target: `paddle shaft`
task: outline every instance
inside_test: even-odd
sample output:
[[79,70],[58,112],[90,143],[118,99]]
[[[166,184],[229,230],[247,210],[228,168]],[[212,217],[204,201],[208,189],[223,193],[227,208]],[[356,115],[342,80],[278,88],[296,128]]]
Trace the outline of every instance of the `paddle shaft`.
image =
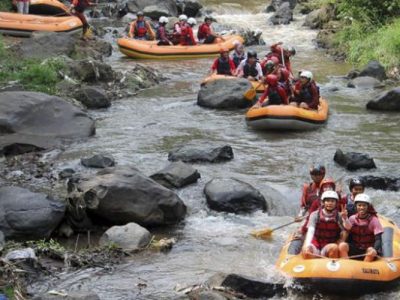
[[297,223],[297,221],[292,221],[288,223],[287,223],[271,229],[271,233],[272,232],[281,228],[288,226],[292,224]]

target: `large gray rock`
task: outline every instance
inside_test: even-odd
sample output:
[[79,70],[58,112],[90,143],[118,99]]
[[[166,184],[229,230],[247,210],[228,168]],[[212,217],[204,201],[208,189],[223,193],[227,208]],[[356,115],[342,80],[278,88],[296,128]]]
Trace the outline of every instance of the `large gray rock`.
[[[86,225],[84,216],[86,213],[90,220],[99,223],[106,221],[108,224],[117,225],[121,225],[133,222],[143,225],[152,225],[173,224],[178,222],[183,219],[186,213],[186,206],[178,196],[172,191],[164,187],[142,174],[141,172],[134,168],[120,166],[113,168],[107,168],[98,172],[95,176],[72,180],[68,183],[70,211],[75,226]],[[80,210],[78,214],[74,214],[76,210]]]
[[348,170],[352,171],[360,169],[369,169],[376,168],[376,166],[373,159],[368,156],[370,155],[354,152],[343,153],[341,149],[337,149],[334,156],[334,161]]
[[162,7],[155,5],[148,5],[150,6],[146,6],[143,10],[143,13],[148,17],[154,20],[158,20],[161,16],[171,16],[170,12],[166,7]]
[[360,76],[353,79],[349,82],[347,86],[351,88],[369,89],[373,89],[380,88],[384,87],[384,84],[376,78],[368,76]]
[[202,86],[198,94],[197,105],[205,107],[223,109],[233,109],[250,107],[252,104],[252,102],[244,98],[244,93],[252,88],[251,83],[247,79],[241,78],[235,79],[228,79],[216,80],[209,82]]
[[335,18],[335,9],[333,4],[327,4],[318,9],[313,11],[307,15],[306,20],[305,18],[304,26],[310,27],[312,29],[320,29],[324,26],[323,25],[327,23],[331,20]]
[[204,192],[206,196],[208,206],[214,210],[240,214],[241,213],[250,213],[258,210],[267,211],[267,204],[265,199],[261,193],[248,183],[232,178],[218,178],[212,180],[207,183],[204,189]]
[[129,12],[135,12],[135,13],[142,10],[143,11],[145,7],[149,6],[154,5],[158,6],[160,8],[164,8],[168,11],[170,16],[176,16],[178,13],[177,5],[175,0],[129,0],[127,4],[127,9],[128,7]]
[[183,14],[187,15],[189,17],[196,17],[199,13],[200,11],[203,7],[201,3],[200,4],[198,0],[185,0],[184,3],[183,10]]
[[287,290],[284,286],[284,283],[279,283],[264,281],[254,278],[237,274],[230,274],[218,273],[213,276],[207,280],[206,285],[212,287],[224,287],[245,295],[246,297],[258,299],[259,298],[266,299],[274,297],[282,298],[287,294]]
[[381,190],[385,190],[396,191],[400,190],[400,178],[391,177],[377,176],[367,175],[365,176],[361,176],[361,178],[365,186],[368,187],[375,189]]
[[149,231],[145,228],[135,223],[129,223],[123,226],[114,226],[110,228],[104,233],[100,239],[99,244],[103,246],[113,244],[126,251],[131,251],[138,250],[145,247],[150,243],[151,239],[151,235]]
[[74,59],[82,59],[91,58],[97,60],[101,60],[105,57],[111,56],[112,52],[112,47],[111,43],[99,38],[95,38],[87,41],[84,41],[80,39],[76,42],[74,51],[73,55]]
[[400,87],[398,87],[386,92],[382,95],[376,100],[372,100],[368,102],[366,107],[369,109],[375,110],[386,111],[400,111]]
[[188,145],[187,146],[183,146],[175,149],[171,151],[168,155],[168,160],[172,161],[195,162],[218,162],[227,161],[233,159],[233,152],[232,147],[228,145],[215,147],[216,146],[196,147]]
[[99,87],[83,87],[75,92],[74,97],[76,99],[85,105],[87,108],[92,109],[106,108],[111,106],[111,102],[105,90]]
[[293,13],[289,2],[283,2],[276,10],[274,14],[271,16],[269,20],[273,25],[288,24],[293,20]]
[[86,167],[99,168],[104,168],[111,167],[115,165],[115,161],[113,157],[111,156],[104,155],[100,154],[97,154],[93,156],[88,158],[81,158],[81,164]]
[[42,193],[35,193],[23,188],[15,187],[2,187],[0,190],[0,229],[4,234],[6,238],[27,238],[31,239],[38,238],[47,238],[63,219],[65,211],[65,204],[50,197]]
[[0,250],[1,252],[5,244],[5,239],[4,235],[2,231],[0,231]]
[[207,290],[194,290],[189,293],[189,295],[188,295],[190,300],[225,300],[229,299],[221,294],[220,292]]
[[72,291],[65,293],[68,295],[64,296],[45,294],[37,296],[34,297],[33,300],[84,300],[100,300],[100,298],[96,293],[89,291]]
[[20,43],[16,44],[11,48],[12,52],[16,53],[18,56],[26,58],[32,58],[43,59],[51,57],[57,57],[63,55],[70,56],[74,53],[75,45],[77,41],[78,37],[67,33],[43,32],[34,32],[31,38],[26,39],[22,39]]
[[368,76],[373,77],[381,81],[387,79],[387,77],[385,69],[378,61],[374,60],[372,61],[370,61],[361,71],[359,76]]
[[58,97],[36,92],[1,92],[0,97],[0,152],[9,152],[6,154],[19,154],[12,151],[12,145],[28,146],[27,150],[42,149],[48,148],[58,144],[63,139],[85,138],[95,133],[95,122],[81,110],[70,103]]
[[180,161],[176,162],[173,162],[163,169],[152,175],[150,177],[157,182],[162,185],[168,188],[179,188],[195,182],[200,178],[199,172],[191,166]]
[[110,83],[116,80],[117,74],[112,68],[111,66],[105,63],[90,59],[82,59],[84,60],[71,61],[68,65],[67,75],[79,81],[91,84],[100,83]]

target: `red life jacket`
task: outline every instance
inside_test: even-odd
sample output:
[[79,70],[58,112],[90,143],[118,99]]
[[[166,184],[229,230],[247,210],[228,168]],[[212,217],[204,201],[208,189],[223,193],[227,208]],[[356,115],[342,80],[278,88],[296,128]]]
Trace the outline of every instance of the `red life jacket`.
[[135,28],[135,36],[142,37],[146,36],[147,30],[146,26],[145,21],[136,21]]
[[312,187],[314,183],[310,183],[310,184],[304,186],[303,193],[304,191],[306,195],[305,198],[305,208],[308,210],[311,206],[314,201],[319,201],[318,189],[317,187],[314,191]]
[[326,219],[321,208],[320,208],[318,212],[318,216],[314,236],[314,238],[312,242],[315,246],[321,249],[326,245],[330,243],[335,243],[339,239],[341,230],[338,223],[339,217],[337,210],[335,210],[333,218]]
[[199,40],[205,39],[209,35],[210,29],[208,24],[206,23],[204,23],[200,25],[198,31],[197,36]]
[[367,219],[368,222],[364,225],[353,225],[350,232],[351,243],[352,243],[359,249],[365,250],[369,248],[369,247],[373,247],[375,242],[375,237],[374,232],[369,229],[369,225],[371,220],[372,220],[372,216],[370,215]]
[[180,44],[183,45],[191,45],[191,37],[189,25],[186,24],[182,26],[181,27]]

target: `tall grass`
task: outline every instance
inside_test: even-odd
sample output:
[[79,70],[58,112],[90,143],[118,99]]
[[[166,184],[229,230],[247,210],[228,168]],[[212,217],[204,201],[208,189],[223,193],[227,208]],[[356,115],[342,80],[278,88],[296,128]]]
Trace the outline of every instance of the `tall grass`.
[[12,11],[12,4],[11,0],[0,0],[0,11],[1,11],[5,12]]
[[62,61],[55,59],[49,59],[42,62],[34,59],[22,59],[18,58],[12,53],[6,49],[1,38],[0,39],[0,84],[5,84],[11,81],[16,81],[23,85],[27,90],[43,92],[50,94],[55,94],[56,90],[56,84],[62,79],[59,75],[59,71],[66,67]]

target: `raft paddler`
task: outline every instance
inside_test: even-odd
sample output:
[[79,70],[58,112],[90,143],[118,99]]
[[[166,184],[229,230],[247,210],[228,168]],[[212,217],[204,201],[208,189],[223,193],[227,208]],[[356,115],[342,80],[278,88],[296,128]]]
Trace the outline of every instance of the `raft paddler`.
[[193,32],[193,28],[197,23],[197,21],[193,18],[189,18],[184,26],[181,27],[180,45],[191,46],[196,45],[197,43],[194,36]]
[[267,84],[266,88],[264,92],[261,96],[257,103],[257,106],[278,105],[287,105],[288,103],[288,98],[284,88],[278,84],[278,79],[276,75],[272,74],[266,76],[266,83]]
[[235,65],[233,61],[229,56],[229,49],[223,47],[220,51],[220,57],[214,60],[213,64],[211,68],[211,74],[227,75],[231,76],[234,74],[235,70]]
[[314,80],[313,81],[313,76],[312,72],[308,71],[301,71],[299,80],[296,83],[294,89],[294,96],[293,101],[289,103],[291,105],[306,109],[310,109],[317,110],[319,103],[319,90]]
[[231,56],[232,59],[235,65],[235,68],[237,68],[241,62],[242,61],[246,59],[246,55],[244,46],[241,42],[237,41],[234,41],[234,50]]
[[293,73],[291,65],[290,58],[296,54],[296,52],[295,48],[291,46],[283,47],[283,43],[282,42],[278,42],[278,43],[271,45],[270,50],[271,50],[270,57],[274,56],[278,58],[281,64],[285,66],[291,74]]
[[89,7],[95,6],[98,4],[88,1],[90,0],[73,0],[70,9],[71,14],[72,14],[78,17],[81,21],[83,25],[83,27],[82,38],[85,40],[90,37],[90,26],[85,16],[84,11]]
[[349,183],[349,189],[350,193],[347,194],[342,197],[341,202],[345,204],[346,205],[346,209],[348,212],[349,217],[355,214],[356,212],[355,197],[359,194],[364,193],[365,188],[364,184],[362,180],[358,178],[352,178]]
[[206,16],[203,23],[200,25],[198,30],[197,37],[199,41],[199,43],[210,44],[214,43],[214,42],[216,38],[221,38],[223,41],[223,38],[219,35],[214,32],[211,25],[213,20],[210,16]]
[[136,15],[137,15],[137,19],[133,21],[130,25],[128,36],[131,38],[141,40],[154,40],[155,38],[155,34],[149,22],[145,20],[144,19],[144,14],[142,11],[138,11]]
[[173,45],[172,41],[168,38],[168,33],[165,27],[169,20],[167,17],[163,16],[162,15],[159,19],[159,26],[157,29],[156,36],[158,41],[157,45]]
[[29,8],[30,0],[16,0],[16,4],[18,13],[23,14],[29,14]]
[[239,77],[243,77],[248,79],[249,80],[254,81],[258,81],[262,79],[263,75],[262,71],[261,66],[257,59],[257,54],[258,53],[253,50],[249,50],[247,53],[247,58],[240,63],[236,70],[235,75]]
[[346,231],[342,222],[348,222],[346,210],[338,211],[337,206],[339,198],[338,194],[334,191],[327,191],[322,194],[321,199],[323,206],[318,210],[310,214],[310,216],[307,228],[307,232],[302,250],[302,254],[305,259],[321,257],[339,258],[339,244],[343,242],[346,236]]
[[369,196],[363,193],[359,193],[354,200],[357,213],[351,216],[345,226],[349,231],[349,239],[348,243],[343,242],[339,244],[340,257],[344,258],[348,258],[348,255],[364,257],[364,261],[369,262],[373,261],[376,257],[376,256],[382,252],[382,236],[383,230]]

